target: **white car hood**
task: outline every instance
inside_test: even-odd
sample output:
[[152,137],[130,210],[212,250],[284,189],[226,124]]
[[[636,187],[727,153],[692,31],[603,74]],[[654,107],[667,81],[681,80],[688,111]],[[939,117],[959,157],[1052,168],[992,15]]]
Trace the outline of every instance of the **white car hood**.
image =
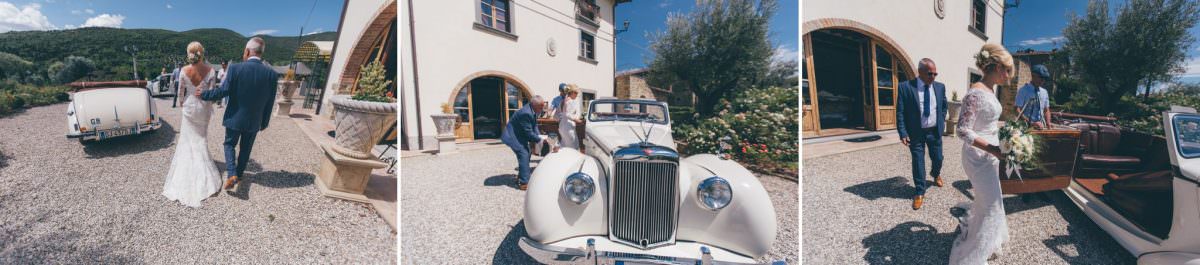
[[614,151],[621,147],[641,142],[647,130],[654,129],[650,133],[649,142],[656,145],[665,146],[676,150],[676,145],[673,140],[669,125],[646,123],[644,129],[640,123],[616,121],[618,122],[590,122],[586,124],[587,135],[608,151]]

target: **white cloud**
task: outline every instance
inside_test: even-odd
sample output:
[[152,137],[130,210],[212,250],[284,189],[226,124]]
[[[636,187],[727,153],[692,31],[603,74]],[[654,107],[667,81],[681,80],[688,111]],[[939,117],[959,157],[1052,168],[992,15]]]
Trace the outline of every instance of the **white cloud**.
[[74,25],[70,24],[67,24],[62,27],[65,29],[73,29],[78,28]]
[[1196,77],[1200,77],[1200,59],[1193,58],[1195,59],[1190,59],[1186,61],[1185,66],[1185,72],[1178,75],[1176,77],[1186,78],[1190,77],[1194,78]]
[[305,36],[322,33],[326,32],[322,29],[324,28],[318,28],[312,31],[313,32],[305,33],[304,36]]
[[1028,40],[1019,41],[1019,45],[1024,46],[1031,46],[1047,44],[1054,43],[1062,43],[1066,39],[1061,36],[1056,36],[1054,37],[1042,37],[1034,39]]
[[658,5],[659,8],[665,8],[671,5],[671,2],[669,0],[665,0],[661,2]]
[[171,4],[167,4],[166,7],[168,9],[173,9],[173,6]]
[[103,27],[120,28],[123,23],[123,21],[126,17],[122,15],[112,15],[106,13],[98,16],[87,19],[84,24],[79,27]]
[[7,2],[0,2],[0,33],[11,31],[40,30],[49,30],[58,28],[49,22],[48,18],[40,11],[41,5],[36,3],[27,4],[19,8],[11,3]]
[[774,49],[772,54],[771,59],[773,63],[790,61],[794,61],[798,60],[799,55],[798,51],[790,49],[783,46],[779,46]]
[[74,10],[70,11],[71,14],[76,15],[80,15],[85,13],[88,14],[94,14],[94,10],[92,9],[85,9],[83,10]]
[[263,35],[269,35],[278,32],[278,30],[270,29],[263,29],[265,30],[260,30],[252,32],[251,35],[252,36]]

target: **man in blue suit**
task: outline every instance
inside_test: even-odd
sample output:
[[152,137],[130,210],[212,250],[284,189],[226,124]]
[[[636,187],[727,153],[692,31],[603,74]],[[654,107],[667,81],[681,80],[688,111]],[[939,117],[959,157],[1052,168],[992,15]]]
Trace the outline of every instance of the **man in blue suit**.
[[528,143],[545,140],[546,136],[539,134],[536,117],[540,115],[545,108],[545,101],[539,96],[535,96],[529,103],[514,113],[510,118],[501,136],[502,142],[512,149],[518,160],[518,188],[525,191],[531,174],[530,163],[531,153]]
[[924,155],[928,148],[929,157],[932,163],[930,174],[934,177],[934,185],[942,188],[944,184],[940,174],[943,160],[941,135],[944,131],[947,109],[944,84],[934,81],[938,74],[936,66],[931,59],[925,58],[918,63],[918,78],[901,83],[898,89],[898,96],[896,107],[896,115],[897,129],[901,142],[908,147],[911,157],[912,171],[915,189],[912,206],[915,211],[921,208],[927,186],[925,179],[925,162]]
[[[244,173],[255,138],[258,132],[267,128],[276,94],[278,78],[277,73],[262,61],[261,55],[265,47],[264,41],[257,36],[248,41],[244,49],[243,62],[229,66],[226,77],[218,88],[196,94],[206,101],[217,101],[228,96],[228,105],[224,114],[223,125],[227,128],[224,143],[224,150],[227,178],[223,186],[226,191],[235,190],[240,183],[239,178]],[[235,148],[240,147],[237,151],[235,158]]]

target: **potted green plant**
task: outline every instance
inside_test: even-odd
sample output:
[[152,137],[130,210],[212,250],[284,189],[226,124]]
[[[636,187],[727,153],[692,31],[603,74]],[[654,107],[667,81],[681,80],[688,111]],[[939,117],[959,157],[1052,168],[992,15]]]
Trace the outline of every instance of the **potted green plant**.
[[381,63],[377,61],[362,67],[361,74],[357,83],[358,88],[352,96],[344,95],[335,96],[331,100],[335,108],[336,142],[335,151],[354,158],[364,159],[371,158],[370,149],[375,145],[395,119],[397,105],[392,98],[388,97],[388,88],[392,81],[386,79],[385,71]]
[[947,118],[945,132],[946,135],[953,135],[957,132],[955,131],[956,125],[959,115],[959,111],[961,104],[958,96],[957,91],[954,91],[950,100],[947,101]]
[[284,80],[278,82],[278,88],[280,99],[276,103],[279,109],[277,113],[278,116],[290,116],[290,110],[294,103],[292,97],[299,86],[299,82],[285,78]]
[[442,113],[436,113],[430,115],[434,122],[437,132],[436,138],[439,144],[438,145],[439,148],[437,153],[438,155],[454,153],[456,149],[454,130],[456,127],[458,116],[453,111],[453,106],[450,102],[441,103]]
[[453,131],[458,115],[453,114],[452,104],[451,106],[450,103],[442,103],[442,113],[436,113],[430,115],[433,120],[437,130],[439,136],[446,135],[453,135]]
[[335,108],[334,121],[336,126],[335,145],[321,145],[326,158],[322,163],[317,186],[323,195],[361,202],[367,202],[364,192],[372,170],[388,166],[370,154],[371,148],[378,143],[387,129],[395,123],[397,105],[391,97],[388,88],[392,81],[386,79],[385,71],[381,63],[376,61],[361,68],[361,73],[357,83],[357,89],[353,95],[339,95],[332,97],[330,101]]

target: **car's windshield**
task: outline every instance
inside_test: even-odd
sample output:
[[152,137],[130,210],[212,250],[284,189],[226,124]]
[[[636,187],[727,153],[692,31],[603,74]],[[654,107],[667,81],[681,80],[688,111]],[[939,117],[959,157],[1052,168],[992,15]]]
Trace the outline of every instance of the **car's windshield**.
[[589,121],[610,121],[614,120],[629,121],[644,121],[662,124],[668,124],[669,120],[666,107],[660,104],[651,102],[611,101],[592,102],[588,116]]
[[1180,115],[1175,117],[1173,126],[1175,133],[1176,142],[1181,156],[1187,158],[1191,158],[1200,157],[1200,116],[1186,115]]

